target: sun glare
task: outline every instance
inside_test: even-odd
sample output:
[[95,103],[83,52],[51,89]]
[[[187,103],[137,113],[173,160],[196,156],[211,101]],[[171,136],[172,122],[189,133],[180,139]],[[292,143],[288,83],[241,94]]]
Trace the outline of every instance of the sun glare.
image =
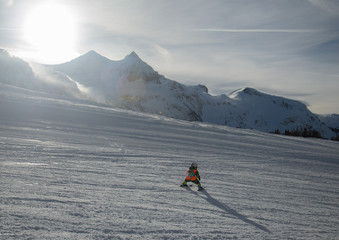
[[32,47],[34,49],[32,58],[34,58],[43,62],[48,63],[63,61],[73,57],[76,55],[74,48],[76,33],[76,29],[74,16],[67,7],[59,5],[43,5],[35,8],[29,13],[25,22],[25,30],[24,35],[25,39]]

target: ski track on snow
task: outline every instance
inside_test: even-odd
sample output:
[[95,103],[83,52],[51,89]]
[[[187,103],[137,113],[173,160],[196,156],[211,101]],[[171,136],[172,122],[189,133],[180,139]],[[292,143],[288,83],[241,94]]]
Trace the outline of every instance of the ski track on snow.
[[[2,87],[0,91],[0,167],[1,174],[0,219],[0,239],[337,239],[339,235],[339,146],[337,142],[272,135],[259,132],[206,124],[185,122],[157,116],[142,114],[61,100],[48,99],[45,95],[35,97],[35,93]],[[192,161],[198,162],[203,185],[207,191],[198,192],[195,185],[187,189],[178,187],[184,179],[187,168]]]

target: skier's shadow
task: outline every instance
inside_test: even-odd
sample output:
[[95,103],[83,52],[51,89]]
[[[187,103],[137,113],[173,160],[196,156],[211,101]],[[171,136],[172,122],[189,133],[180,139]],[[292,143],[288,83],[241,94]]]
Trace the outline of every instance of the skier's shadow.
[[236,217],[244,222],[249,224],[259,229],[268,233],[272,233],[267,228],[249,219],[245,216],[239,213],[235,210],[224,204],[214,198],[205,190],[201,192],[207,197],[205,197],[203,196],[194,191],[192,191],[193,193],[202,198],[213,205],[219,208],[227,213],[232,215]]

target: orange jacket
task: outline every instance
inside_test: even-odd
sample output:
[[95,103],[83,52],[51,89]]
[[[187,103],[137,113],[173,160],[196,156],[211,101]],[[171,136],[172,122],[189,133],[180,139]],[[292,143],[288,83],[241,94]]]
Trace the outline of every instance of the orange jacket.
[[187,172],[186,180],[193,181],[197,180],[197,177],[200,178],[199,175],[199,171],[198,173],[197,169],[189,169]]

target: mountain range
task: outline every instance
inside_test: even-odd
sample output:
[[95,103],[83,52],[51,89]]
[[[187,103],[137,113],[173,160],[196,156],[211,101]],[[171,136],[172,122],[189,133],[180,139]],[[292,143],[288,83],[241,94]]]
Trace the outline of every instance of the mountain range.
[[188,86],[169,79],[157,72],[140,58],[134,51],[121,60],[113,61],[93,51],[87,53],[69,62],[56,65],[46,65],[35,63],[30,63],[11,55],[5,50],[0,50],[0,83],[12,85],[36,91],[44,92],[56,97],[70,97],[108,105],[115,107],[165,116],[183,120],[204,122],[225,125],[238,128],[256,129],[260,131],[280,133],[290,135],[318,137],[329,139],[338,139],[339,127],[339,114],[323,115],[315,114],[308,110],[305,104],[295,100],[263,93],[249,87],[236,90],[228,95],[214,96],[208,93],[208,89],[205,85]]

